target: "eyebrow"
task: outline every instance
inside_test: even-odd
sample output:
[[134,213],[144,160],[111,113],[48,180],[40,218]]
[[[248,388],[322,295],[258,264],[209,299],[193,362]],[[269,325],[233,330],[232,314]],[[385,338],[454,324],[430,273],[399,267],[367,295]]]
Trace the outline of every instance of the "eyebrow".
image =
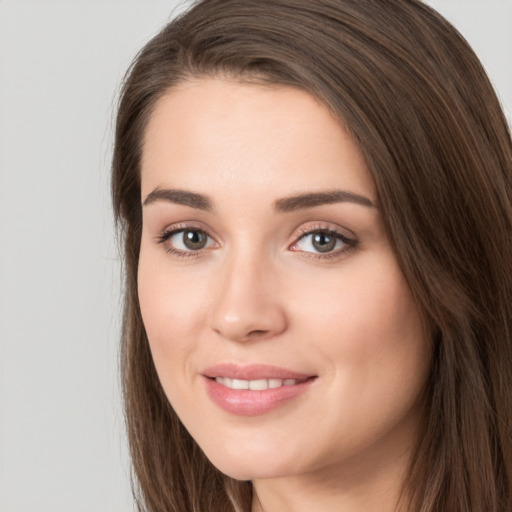
[[143,202],[143,207],[160,201],[173,203],[191,207],[199,210],[210,211],[212,210],[212,203],[210,199],[201,194],[178,189],[169,189],[157,188],[150,193],[149,193]]
[[301,194],[280,199],[275,202],[275,210],[282,213],[292,212],[298,210],[311,208],[322,205],[343,202],[349,202],[368,207],[377,208],[376,203],[364,196],[347,191],[341,190],[334,190],[330,191]]
[[[347,191],[341,190],[333,190],[322,192],[306,193],[279,199],[274,202],[274,209],[280,213],[286,213],[315,207],[323,205],[344,202],[349,202],[368,207],[377,208],[377,205],[367,197]],[[211,200],[206,196],[201,194],[179,189],[157,188],[149,193],[143,202],[143,207],[160,201],[169,202],[186,206],[205,211],[211,211],[213,208]]]

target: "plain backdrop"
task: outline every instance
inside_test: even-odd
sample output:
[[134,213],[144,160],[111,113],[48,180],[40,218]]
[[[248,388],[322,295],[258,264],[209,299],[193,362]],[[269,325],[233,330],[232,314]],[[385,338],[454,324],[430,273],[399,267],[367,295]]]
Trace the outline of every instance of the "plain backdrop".
[[[108,178],[115,99],[124,71],[139,48],[186,2],[151,0],[0,0],[0,512],[132,512],[128,464],[118,383],[117,348],[120,319],[119,262],[110,212]],[[510,122],[512,115],[512,0],[431,0],[431,4],[447,16],[468,39],[484,63],[498,91]]]

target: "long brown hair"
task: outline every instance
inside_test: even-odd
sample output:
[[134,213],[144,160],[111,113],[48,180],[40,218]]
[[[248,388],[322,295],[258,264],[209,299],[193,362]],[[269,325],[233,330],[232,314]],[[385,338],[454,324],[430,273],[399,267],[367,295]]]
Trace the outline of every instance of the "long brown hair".
[[119,103],[113,164],[112,187],[114,210],[124,245],[125,277],[125,303],[122,339],[122,373],[127,424],[139,510],[155,512],[250,511],[251,483],[233,481],[214,468],[181,424],[161,389],[153,363],[140,313],[137,294],[137,269],[141,230],[140,163],[144,130],[156,101],[172,86],[191,77],[218,76],[299,87],[326,103],[359,144],[375,181],[389,237],[403,272],[432,335],[434,358],[425,409],[425,421],[403,490],[413,509],[420,512],[463,511],[509,512],[512,508],[512,147],[509,129],[495,94],[478,59],[460,34],[435,11],[415,0],[202,0],[169,24],[142,49],[127,74]]

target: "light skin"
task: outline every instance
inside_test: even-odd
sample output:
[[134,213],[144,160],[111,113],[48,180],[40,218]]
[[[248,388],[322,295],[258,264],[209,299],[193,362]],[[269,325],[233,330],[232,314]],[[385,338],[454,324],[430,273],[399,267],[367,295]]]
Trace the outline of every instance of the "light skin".
[[[303,91],[285,87],[249,84],[210,78],[185,82],[171,89],[157,104],[148,124],[143,150],[141,184],[143,223],[138,280],[141,310],[157,372],[167,396],[183,423],[214,465],[233,478],[253,481],[255,493],[253,512],[301,511],[385,512],[394,510],[408,463],[418,435],[421,398],[430,370],[429,346],[424,335],[418,311],[389,242],[380,213],[375,186],[358,146],[325,106]],[[262,413],[246,415],[222,409],[205,390],[205,369],[223,363],[239,365],[267,364],[311,376],[305,391]]]

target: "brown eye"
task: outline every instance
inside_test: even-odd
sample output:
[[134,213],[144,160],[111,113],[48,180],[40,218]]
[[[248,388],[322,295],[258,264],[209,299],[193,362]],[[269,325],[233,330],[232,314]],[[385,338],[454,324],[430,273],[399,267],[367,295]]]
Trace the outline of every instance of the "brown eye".
[[208,239],[207,235],[203,231],[195,230],[184,230],[182,237],[182,242],[185,247],[190,250],[198,250],[202,249],[206,246]]

